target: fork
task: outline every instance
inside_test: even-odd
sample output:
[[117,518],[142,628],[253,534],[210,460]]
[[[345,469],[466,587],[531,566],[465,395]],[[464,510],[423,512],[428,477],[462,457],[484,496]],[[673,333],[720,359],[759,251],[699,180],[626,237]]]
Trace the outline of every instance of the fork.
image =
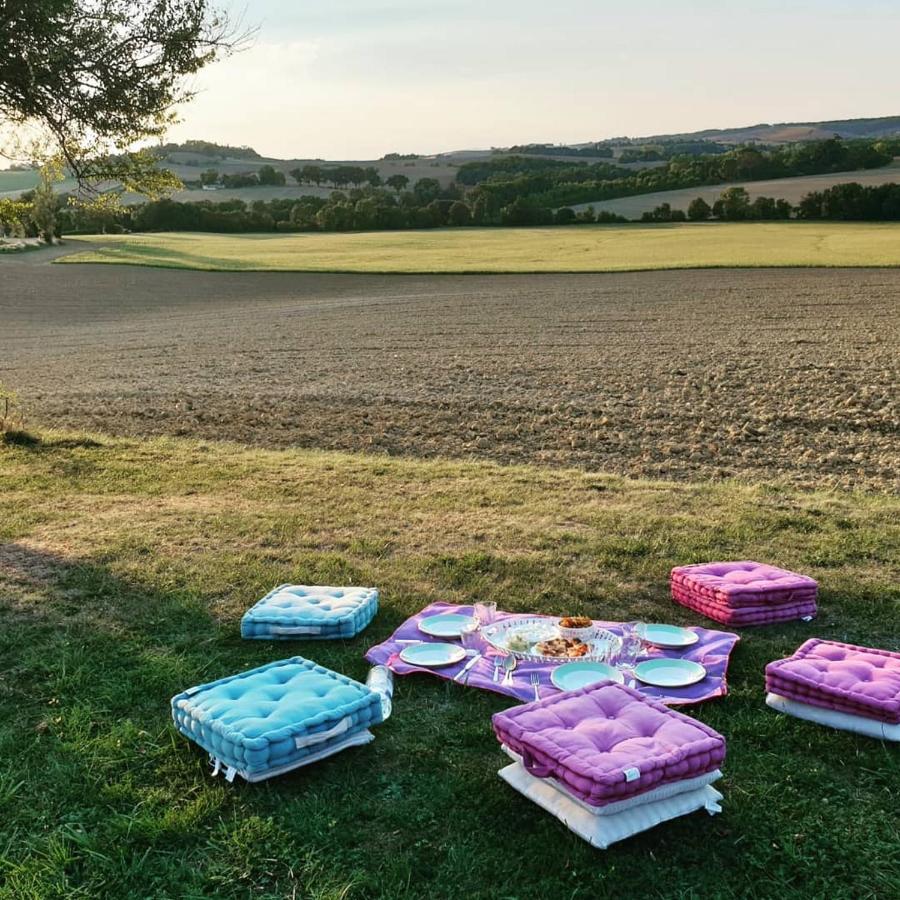
[[540,677],[537,672],[533,672],[530,676],[530,682],[534,691],[534,697],[535,701],[540,701]]

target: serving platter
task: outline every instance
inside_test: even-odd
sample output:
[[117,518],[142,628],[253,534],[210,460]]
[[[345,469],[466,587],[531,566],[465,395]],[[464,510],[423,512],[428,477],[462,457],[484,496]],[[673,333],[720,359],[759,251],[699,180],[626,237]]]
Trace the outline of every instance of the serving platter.
[[493,647],[505,654],[510,654],[524,661],[551,663],[569,663],[577,660],[588,661],[609,662],[621,648],[621,639],[610,631],[597,627],[592,639],[584,642],[590,648],[585,655],[578,657],[552,656],[543,654],[536,647],[542,642],[560,637],[559,628],[554,620],[541,616],[513,616],[481,629],[481,635]]

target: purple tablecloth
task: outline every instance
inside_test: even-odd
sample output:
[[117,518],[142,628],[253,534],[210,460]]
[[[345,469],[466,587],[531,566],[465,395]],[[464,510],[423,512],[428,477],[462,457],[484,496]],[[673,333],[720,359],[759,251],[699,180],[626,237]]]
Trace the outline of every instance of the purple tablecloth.
[[[638,683],[635,687],[643,693],[670,705],[688,705],[727,694],[726,674],[730,653],[740,638],[736,634],[695,627],[690,629],[699,635],[699,642],[681,651],[648,648],[640,659],[661,657],[682,658],[700,662],[707,670],[707,677],[696,684],[681,688],[659,688]],[[410,665],[398,658],[400,651],[410,644],[399,641],[419,640],[438,643],[440,639],[431,637],[418,630],[418,622],[426,616],[448,613],[472,614],[474,608],[435,602],[404,622],[388,640],[371,648],[365,656],[370,663],[387,665],[395,674],[402,675],[423,672],[451,681],[461,671],[469,660],[452,666],[430,669]],[[561,692],[551,683],[550,676],[555,664],[519,661],[514,673],[513,684],[505,686],[493,681],[494,665],[492,649],[485,641],[478,647],[485,653],[461,680],[463,684],[511,696],[523,701],[533,701],[534,693],[530,679],[532,672],[538,672],[540,679],[540,692],[542,699]],[[620,628],[617,623],[598,622],[601,626],[615,632]],[[498,619],[512,614],[498,612]]]

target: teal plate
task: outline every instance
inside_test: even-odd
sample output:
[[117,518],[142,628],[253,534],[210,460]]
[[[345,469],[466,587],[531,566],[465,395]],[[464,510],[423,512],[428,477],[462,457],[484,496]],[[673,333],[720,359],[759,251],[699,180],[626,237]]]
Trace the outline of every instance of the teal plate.
[[639,663],[634,670],[635,677],[642,682],[649,685],[661,687],[679,687],[691,685],[703,680],[707,673],[705,668],[698,663],[683,659],[653,659]]
[[606,663],[591,661],[576,661],[555,667],[551,673],[551,681],[557,688],[563,691],[572,691],[605,680],[610,680],[620,684],[624,683],[624,677],[617,669]]
[[477,627],[478,623],[474,616],[448,613],[431,616],[421,619],[418,624],[419,630],[426,634],[436,637],[448,638],[461,637],[463,633],[471,631]]
[[439,667],[453,665],[462,661],[467,655],[465,649],[458,645],[446,643],[428,643],[424,642],[405,647],[399,654],[400,659],[411,665],[425,667]]
[[655,623],[650,624],[642,623],[635,629],[642,640],[657,647],[672,649],[679,649],[691,646],[699,641],[699,635],[689,629],[667,624]]

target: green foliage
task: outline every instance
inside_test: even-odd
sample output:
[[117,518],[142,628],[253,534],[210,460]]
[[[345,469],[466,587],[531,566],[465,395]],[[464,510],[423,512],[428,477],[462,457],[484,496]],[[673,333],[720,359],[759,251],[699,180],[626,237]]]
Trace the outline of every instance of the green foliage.
[[231,46],[228,22],[210,0],[157,0],[150,4],[132,0],[33,0],[0,4],[0,115],[27,133],[36,133],[53,147],[49,155],[59,154],[74,177],[84,186],[110,180],[124,182],[126,189],[157,194],[162,176],[154,174],[156,158],[150,153],[121,153],[139,140],[160,136],[171,121],[171,107],[190,96],[186,80]]
[[741,221],[751,217],[751,207],[749,195],[744,187],[734,187],[723,192],[713,206],[713,213],[718,218],[730,221]]
[[53,243],[57,235],[57,217],[58,201],[54,191],[54,184],[62,180],[62,167],[60,159],[52,159],[40,169],[40,183],[32,193],[32,201],[31,216],[40,237],[47,243]]
[[712,214],[712,207],[701,197],[696,197],[689,205],[687,212],[688,218],[692,221],[704,221],[709,219]]
[[252,160],[261,159],[260,154],[252,148],[247,146],[235,146],[200,140],[190,140],[180,143],[169,143],[161,144],[153,148],[153,152],[162,159],[166,159],[177,153],[190,153],[218,159],[245,159]]
[[407,187],[409,183],[409,178],[405,175],[397,173],[392,175],[386,179],[385,184],[393,189],[398,193],[404,191]]
[[602,158],[612,158],[614,154],[613,147],[603,142],[597,142],[578,147],[540,143],[534,143],[523,145],[515,145],[507,149],[507,153],[517,155],[533,155]]
[[828,219],[850,221],[900,221],[900,185],[893,183],[876,186],[866,186],[852,182],[833,186],[823,191],[810,193],[803,198],[798,207],[798,217],[805,219]]
[[16,238],[24,236],[26,223],[31,217],[32,203],[8,198],[0,197],[0,238],[7,236]]
[[286,183],[286,178],[284,172],[276,169],[271,164],[266,164],[259,168],[257,174],[257,178],[259,185],[282,186]]
[[460,167],[457,178],[460,183],[474,187],[473,195],[485,197],[485,208],[498,210],[519,197],[534,206],[558,207],[586,202],[606,200],[654,192],[741,180],[748,181],[879,167],[889,163],[893,156],[870,141],[842,141],[834,139],[763,150],[756,147],[740,147],[725,153],[675,156],[665,165],[636,172],[609,164],[577,164],[556,160],[520,157],[501,157],[466,164]]
[[687,217],[682,209],[672,209],[668,201],[656,206],[652,212],[645,212],[642,216],[641,222],[670,222],[685,221]]

